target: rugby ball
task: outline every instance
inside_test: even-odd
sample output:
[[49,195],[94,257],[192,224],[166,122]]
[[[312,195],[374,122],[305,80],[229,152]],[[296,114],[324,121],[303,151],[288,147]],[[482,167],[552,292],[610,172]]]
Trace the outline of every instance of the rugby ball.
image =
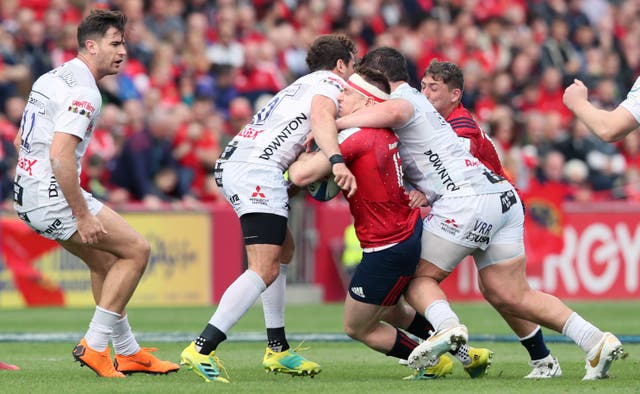
[[336,183],[333,175],[329,175],[329,176],[312,183],[307,186],[307,190],[312,197],[317,200],[323,202],[330,200],[336,196],[341,190],[339,186]]

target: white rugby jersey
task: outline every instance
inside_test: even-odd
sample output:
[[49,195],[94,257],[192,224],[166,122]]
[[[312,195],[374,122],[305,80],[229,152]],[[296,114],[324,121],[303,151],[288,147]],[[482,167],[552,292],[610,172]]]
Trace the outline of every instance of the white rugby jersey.
[[345,82],[342,78],[330,71],[320,70],[301,77],[276,95],[254,115],[250,123],[245,126],[230,142],[221,156],[221,160],[248,162],[270,166],[276,166],[285,171],[304,149],[303,144],[310,130],[310,114],[312,98],[318,94],[330,98],[338,108],[337,97],[344,88]]
[[80,174],[80,159],[84,154],[100,114],[102,99],[94,78],[85,63],[76,58],[37,78],[31,90],[23,115],[20,127],[21,133],[21,145],[16,173],[14,192],[15,208],[22,213],[39,207],[51,205],[65,199],[53,174],[50,162],[50,148],[55,131],[76,135],[81,141],[74,152],[78,165],[78,178]]
[[452,128],[433,106],[424,95],[404,82],[392,92],[391,98],[402,98],[412,103],[414,107],[413,117],[403,126],[395,129],[400,141],[399,149],[406,178],[412,185],[425,194],[431,204],[442,196],[467,196],[503,192],[512,188],[509,182],[491,172],[476,158],[467,151]]
[[640,125],[640,77],[638,77],[635,82],[628,94],[627,97],[620,105],[627,109],[634,117]]

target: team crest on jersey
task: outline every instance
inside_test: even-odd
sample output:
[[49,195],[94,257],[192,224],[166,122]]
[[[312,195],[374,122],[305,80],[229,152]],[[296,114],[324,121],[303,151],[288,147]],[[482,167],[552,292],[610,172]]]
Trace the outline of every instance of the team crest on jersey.
[[95,110],[95,109],[91,103],[87,101],[74,100],[70,106],[68,107],[68,111],[74,113],[78,114],[82,116],[86,116],[90,120]]
[[327,83],[335,87],[341,92],[344,90],[344,83],[339,79],[335,77],[329,76],[320,81],[322,82],[320,83]]

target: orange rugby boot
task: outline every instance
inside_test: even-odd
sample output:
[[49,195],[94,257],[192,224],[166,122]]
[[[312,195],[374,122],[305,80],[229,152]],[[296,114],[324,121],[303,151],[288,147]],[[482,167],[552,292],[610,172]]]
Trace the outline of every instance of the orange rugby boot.
[[116,354],[114,363],[117,371],[126,374],[138,373],[157,374],[167,374],[171,372],[177,372],[181,367],[177,364],[167,361],[160,360],[151,354],[149,353],[157,350],[157,348],[141,348],[137,353],[128,356]]
[[103,352],[95,351],[88,346],[84,337],[77,346],[75,346],[72,353],[76,361],[77,361],[83,366],[87,366],[94,371],[98,375],[102,377],[117,378],[125,378],[124,374],[115,370],[113,363],[110,357],[110,350],[108,346]]

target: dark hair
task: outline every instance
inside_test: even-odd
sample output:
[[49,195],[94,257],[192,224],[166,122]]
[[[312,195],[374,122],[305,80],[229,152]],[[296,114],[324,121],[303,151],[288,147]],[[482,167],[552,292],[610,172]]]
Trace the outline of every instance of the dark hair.
[[361,76],[365,81],[375,86],[384,92],[388,94],[392,91],[388,80],[383,73],[375,69],[361,66],[359,66],[355,72]]
[[116,28],[120,33],[124,35],[126,21],[126,17],[122,12],[98,9],[95,9],[86,17],[82,20],[78,27],[77,33],[77,37],[79,48],[81,49],[85,48],[85,42],[89,39],[96,39],[104,37],[108,29],[112,27]]
[[389,47],[382,47],[371,50],[358,63],[364,67],[372,68],[383,73],[390,82],[407,81],[410,79],[406,60],[404,56],[396,49]]
[[344,35],[338,34],[329,34],[323,35],[315,39],[308,51],[306,58],[306,62],[310,71],[325,70],[331,70],[335,68],[338,60],[342,60],[346,64],[350,63],[357,51],[354,42]]
[[449,89],[459,89],[462,91],[464,87],[464,79],[462,71],[457,65],[451,62],[443,61],[438,61],[437,59],[433,59],[425,71],[424,76],[430,76],[437,81],[441,81],[447,85]]

